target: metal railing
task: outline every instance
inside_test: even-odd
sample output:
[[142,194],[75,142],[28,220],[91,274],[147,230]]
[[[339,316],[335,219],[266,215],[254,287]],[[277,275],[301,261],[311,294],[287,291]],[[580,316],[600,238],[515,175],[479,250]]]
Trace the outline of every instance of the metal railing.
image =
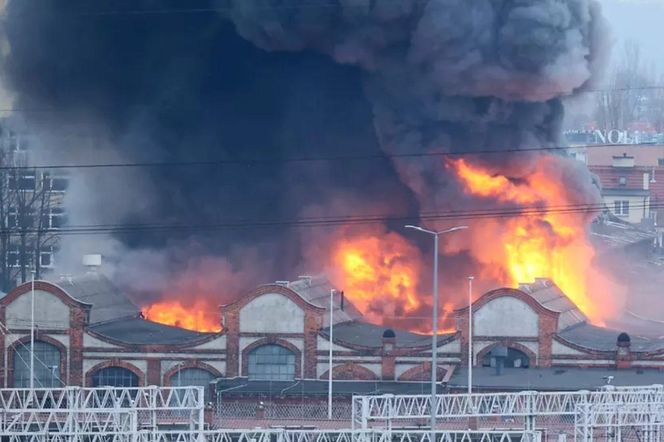
[[436,432],[433,439],[430,431],[404,431],[400,432],[345,430],[340,431],[320,430],[293,431],[289,430],[248,430],[234,429],[230,430],[198,431],[193,432],[183,431],[145,431],[107,435],[95,434],[37,434],[26,437],[10,437],[7,442],[70,442],[74,440],[82,440],[86,442],[271,442],[472,442],[540,442],[541,434],[536,432],[491,430],[487,431],[460,430]]
[[192,430],[203,429],[204,425],[203,387],[176,387],[98,388],[64,387],[48,389],[0,389],[0,434],[4,436],[55,433],[67,434],[90,433],[116,433],[137,431],[143,428],[157,429],[161,425],[179,425]]
[[[660,385],[642,387],[607,388],[599,391],[545,392],[527,391],[508,393],[453,394],[437,396],[434,410],[438,418],[459,418],[499,416],[520,417],[575,415],[578,406],[584,404],[601,404],[658,403],[664,401],[664,386]],[[375,396],[353,396],[352,419],[354,427],[366,429],[372,421],[383,422],[392,425],[401,421],[409,421],[426,418],[431,415],[431,395],[377,395]]]

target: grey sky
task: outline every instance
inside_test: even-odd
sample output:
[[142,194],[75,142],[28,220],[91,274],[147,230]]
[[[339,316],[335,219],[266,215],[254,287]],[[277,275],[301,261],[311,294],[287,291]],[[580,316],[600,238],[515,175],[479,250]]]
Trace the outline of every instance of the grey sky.
[[660,72],[664,71],[664,0],[600,0],[605,16],[609,22],[612,33],[613,47],[613,53],[617,55],[622,42],[628,39],[637,41],[641,46],[643,57],[656,63]]

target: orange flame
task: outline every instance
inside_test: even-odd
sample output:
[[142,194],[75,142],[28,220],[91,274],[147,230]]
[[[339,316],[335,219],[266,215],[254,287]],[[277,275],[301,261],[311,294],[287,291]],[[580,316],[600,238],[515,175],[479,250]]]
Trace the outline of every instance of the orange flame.
[[600,301],[589,294],[589,278],[594,274],[591,264],[595,252],[587,237],[588,214],[572,210],[559,210],[565,207],[569,208],[571,199],[563,181],[550,172],[555,165],[549,157],[541,157],[534,170],[522,177],[513,178],[500,174],[493,174],[481,167],[470,164],[463,159],[447,161],[447,166],[454,170],[468,194],[491,198],[500,202],[539,207],[546,210],[525,216],[486,221],[476,229],[477,235],[484,244],[478,246],[477,258],[487,264],[493,277],[503,284],[514,286],[520,283],[528,283],[539,277],[550,278],[564,292],[591,321],[599,323],[614,313],[615,306],[607,299]]
[[217,311],[216,306],[211,305],[200,298],[192,304],[186,306],[178,301],[172,300],[164,300],[151,305],[146,308],[144,312],[145,317],[152,321],[164,324],[201,332],[217,332],[221,331],[220,320],[220,315]]
[[351,302],[371,323],[383,324],[385,319],[400,317],[416,311],[421,305],[416,292],[419,267],[419,251],[398,235],[391,232],[385,235],[348,238],[342,239],[336,244],[333,261],[339,273],[336,283],[344,288],[346,295]]

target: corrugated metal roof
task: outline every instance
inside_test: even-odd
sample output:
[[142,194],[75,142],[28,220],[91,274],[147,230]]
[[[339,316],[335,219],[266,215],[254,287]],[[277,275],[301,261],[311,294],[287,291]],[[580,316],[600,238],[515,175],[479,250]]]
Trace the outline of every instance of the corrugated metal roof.
[[586,321],[587,319],[576,306],[551,280],[544,278],[537,278],[534,283],[520,285],[520,289],[526,292],[543,306],[551,310],[559,313],[558,330],[563,330]]
[[323,320],[324,325],[329,323],[330,291],[336,290],[333,301],[334,309],[333,320],[335,324],[361,319],[362,315],[345,296],[342,296],[340,291],[324,276],[309,277],[303,278],[289,283],[288,287],[300,295],[303,299],[316,306],[326,309]]
[[121,318],[134,317],[140,315],[140,309],[117,287],[107,278],[103,275],[96,273],[90,273],[85,275],[69,278],[63,278],[55,283],[72,297],[82,302],[93,305],[90,312],[90,324],[94,324],[114,320]]

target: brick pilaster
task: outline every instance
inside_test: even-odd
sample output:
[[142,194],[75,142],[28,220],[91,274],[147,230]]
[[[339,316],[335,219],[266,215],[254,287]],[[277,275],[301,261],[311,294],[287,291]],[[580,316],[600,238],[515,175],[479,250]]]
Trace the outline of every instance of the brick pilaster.
[[222,313],[224,320],[223,326],[226,331],[226,377],[235,377],[240,375],[239,370],[239,358],[240,354],[239,337],[239,331],[240,327],[239,320],[239,309],[232,309]]
[[149,385],[157,385],[157,386],[161,385],[161,360],[156,358],[147,358],[147,363],[146,384]]
[[557,322],[558,318],[557,316],[545,315],[540,314],[539,317],[538,346],[539,351],[538,354],[538,367],[551,367],[552,363],[552,341],[557,329]]
[[381,380],[395,380],[395,354],[396,340],[395,336],[387,337],[384,335],[382,339],[381,368]]
[[302,377],[306,379],[317,379],[317,338],[319,330],[319,323],[320,315],[316,315],[309,311],[305,311],[304,334],[304,347],[303,351],[304,365],[304,372]]
[[69,349],[69,371],[66,378],[69,385],[82,386],[84,377],[83,370],[83,348],[84,330],[87,323],[88,315],[88,311],[81,308],[73,308],[70,310]]

